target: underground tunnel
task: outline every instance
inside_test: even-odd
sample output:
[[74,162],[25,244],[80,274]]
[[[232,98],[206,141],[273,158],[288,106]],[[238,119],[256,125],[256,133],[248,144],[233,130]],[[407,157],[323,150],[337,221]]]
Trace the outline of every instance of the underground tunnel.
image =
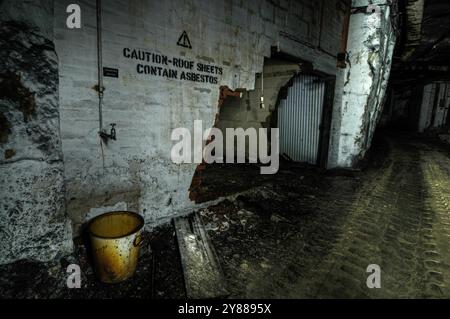
[[[99,0],[22,0],[0,1],[0,299],[109,299],[113,298],[230,300],[331,299],[449,299],[450,293],[450,3],[446,0],[265,0],[258,1],[152,0],[126,1]],[[177,314],[203,311],[186,305]]]

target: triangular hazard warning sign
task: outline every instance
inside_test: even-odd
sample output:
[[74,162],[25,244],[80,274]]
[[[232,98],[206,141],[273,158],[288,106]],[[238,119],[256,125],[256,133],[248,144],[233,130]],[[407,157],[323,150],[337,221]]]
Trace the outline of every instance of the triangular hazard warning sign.
[[183,31],[183,32],[179,38],[177,44],[178,45],[187,48],[192,49],[192,47],[188,36],[186,31]]

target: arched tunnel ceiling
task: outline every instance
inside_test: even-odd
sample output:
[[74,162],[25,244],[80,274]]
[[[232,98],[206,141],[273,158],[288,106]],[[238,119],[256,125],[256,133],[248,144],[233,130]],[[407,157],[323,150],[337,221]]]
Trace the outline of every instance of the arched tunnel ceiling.
[[402,5],[403,9],[403,17],[402,21],[403,35],[398,44],[401,48],[396,54],[393,65],[392,81],[397,84],[412,83],[419,81],[424,82],[435,80],[450,79],[450,0],[404,0]]

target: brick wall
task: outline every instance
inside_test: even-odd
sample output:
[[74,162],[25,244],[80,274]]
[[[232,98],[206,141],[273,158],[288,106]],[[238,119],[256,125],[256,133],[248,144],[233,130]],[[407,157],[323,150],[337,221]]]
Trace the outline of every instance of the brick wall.
[[[349,50],[351,64],[344,70],[336,68],[336,55],[340,50],[340,40],[344,16],[343,1],[287,0],[246,1],[238,0],[135,0],[103,0],[103,66],[118,69],[118,78],[106,77],[103,113],[104,128],[109,130],[109,123],[116,123],[117,139],[106,144],[100,142],[97,90],[96,9],[93,1],[58,1],[34,0],[2,3],[2,21],[25,22],[36,30],[11,35],[20,38],[15,49],[28,46],[41,48],[26,61],[31,67],[27,72],[19,68],[22,62],[16,61],[2,68],[19,74],[24,91],[36,95],[37,112],[26,122],[19,107],[14,113],[11,98],[1,100],[1,141],[4,154],[0,175],[3,184],[1,213],[3,218],[0,263],[26,257],[49,259],[71,250],[69,215],[76,235],[80,226],[90,218],[104,211],[130,209],[144,214],[148,228],[167,221],[172,217],[190,212],[195,205],[189,200],[189,188],[197,163],[176,165],[170,159],[172,129],[179,127],[193,128],[193,120],[203,120],[203,129],[211,127],[217,118],[220,87],[247,89],[251,108],[245,111],[255,124],[267,120],[267,110],[259,110],[258,75],[263,71],[264,59],[270,57],[272,47],[290,55],[311,62],[314,69],[336,77],[336,83],[329,158],[329,166],[349,166],[367,150],[382,104],[386,82],[389,75],[390,55],[395,38],[391,36],[388,7],[384,7],[383,14],[379,19],[370,14],[359,13],[353,16]],[[220,68],[220,74],[214,74],[212,83],[180,79],[183,68],[175,68],[177,77],[142,73],[145,65],[150,73],[155,62],[136,60],[130,53],[133,49],[167,57],[172,65],[180,59]],[[81,6],[82,29],[67,29],[66,24],[66,7],[73,2]],[[271,111],[276,89],[288,79],[273,77],[272,94],[266,103]],[[193,48],[180,47],[177,42],[183,31],[187,32]],[[197,76],[211,76],[211,72],[196,71]],[[370,27],[367,22],[377,22]]]
[[[212,126],[218,109],[219,87],[226,85],[231,89],[242,88],[252,91],[255,87],[255,74],[262,72],[264,57],[270,57],[270,47],[275,46],[288,53],[313,62],[316,69],[332,74],[336,74],[335,59],[332,55],[337,54],[343,13],[335,10],[336,2],[327,2],[321,38],[319,28],[322,9],[319,2],[311,0],[297,1],[144,1],[103,1],[103,30],[104,66],[119,69],[119,78],[105,78],[104,123],[117,123],[117,140],[109,143],[101,149],[98,134],[98,101],[96,91],[91,88],[97,83],[95,9],[90,1],[79,1],[82,11],[82,29],[70,30],[65,27],[65,8],[71,1],[55,1],[55,41],[59,57],[61,124],[61,132],[65,164],[66,195],[68,210],[76,229],[84,221],[91,210],[118,205],[144,213],[148,224],[152,225],[165,221],[171,216],[188,212],[192,205],[188,198],[188,189],[197,164],[174,165],[169,158],[173,143],[170,139],[171,131],[178,126],[192,129],[194,119],[204,120],[204,129]],[[135,71],[137,62],[123,57],[124,47],[134,48],[204,63],[212,63],[223,68],[217,84],[205,84],[140,74]],[[186,30],[192,45],[191,50],[176,45],[181,32]]]

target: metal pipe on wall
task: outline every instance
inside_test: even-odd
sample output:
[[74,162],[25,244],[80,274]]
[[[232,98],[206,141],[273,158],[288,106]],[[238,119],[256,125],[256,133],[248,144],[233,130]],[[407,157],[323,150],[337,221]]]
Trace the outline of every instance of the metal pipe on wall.
[[[106,132],[103,126],[103,98],[105,89],[103,85],[103,71],[102,48],[102,11],[101,0],[96,0],[97,32],[97,49],[98,71],[98,80],[97,89],[99,97],[99,135],[105,144],[110,140],[116,140],[116,134],[115,123],[111,123],[111,128],[110,133]],[[101,144],[102,148],[102,155],[103,153],[103,144]]]
[[103,95],[104,90],[103,83],[103,79],[102,68],[103,70],[102,61],[102,29],[101,0],[96,0],[97,20],[97,48],[98,70],[98,86],[97,86],[99,98],[99,134],[103,133],[103,117],[102,113]]

